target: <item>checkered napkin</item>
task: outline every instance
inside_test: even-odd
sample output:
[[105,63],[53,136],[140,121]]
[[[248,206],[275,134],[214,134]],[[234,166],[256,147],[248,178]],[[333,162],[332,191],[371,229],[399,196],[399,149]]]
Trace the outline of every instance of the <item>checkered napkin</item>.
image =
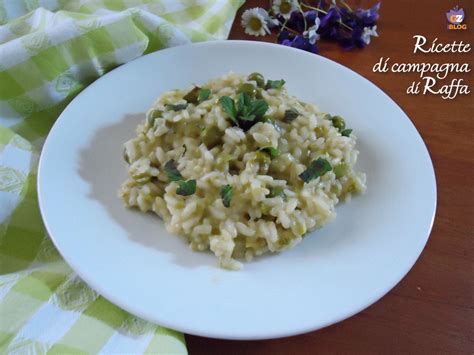
[[0,0],[0,354],[131,353],[187,353],[183,334],[150,323],[131,315],[110,303],[83,283],[61,258],[46,233],[38,208],[36,185],[36,172],[39,153],[43,142],[52,124],[67,104],[93,80],[119,65],[159,49],[191,42],[226,38],[241,0]]

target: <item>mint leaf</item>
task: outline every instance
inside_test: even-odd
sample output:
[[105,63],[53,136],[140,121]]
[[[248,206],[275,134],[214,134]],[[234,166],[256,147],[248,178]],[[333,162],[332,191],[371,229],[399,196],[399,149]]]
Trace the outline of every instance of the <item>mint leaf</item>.
[[168,110],[171,110],[176,112],[187,108],[188,104],[189,103],[183,103],[181,104],[167,104],[166,106]]
[[268,80],[266,84],[265,89],[281,89],[285,83],[285,80],[281,79],[282,80]]
[[326,159],[322,158],[318,158],[317,160],[312,161],[309,167],[302,173],[298,176],[306,183],[307,183],[319,177],[332,170],[332,166],[330,164]]
[[241,120],[248,121],[254,121],[255,119],[255,115],[246,113],[239,116],[240,121]]
[[232,186],[227,184],[227,185],[222,186],[220,190],[220,194],[223,204],[226,208],[230,207],[231,200],[233,195],[233,190]]
[[238,104],[238,112],[246,110],[249,105],[250,105],[251,101],[251,97],[247,94],[243,92],[242,91],[239,95]]
[[182,180],[178,182],[179,186],[176,190],[176,194],[184,196],[188,196],[194,194],[196,190],[196,180],[192,179],[187,181],[182,181]]
[[228,113],[234,124],[246,131],[247,130],[256,123],[256,119],[262,117],[268,109],[268,104],[264,99],[254,100],[245,92],[241,92],[236,103],[229,96],[222,96],[219,101],[224,111]]
[[291,108],[293,109],[286,110],[283,119],[283,121],[289,123],[291,122],[299,116],[299,112],[295,109]]
[[237,109],[236,109],[234,100],[228,96],[224,96],[220,97],[219,102],[221,105],[223,109],[230,117],[233,122],[238,125],[237,118]]
[[267,147],[259,149],[264,152],[269,154],[272,158],[275,158],[279,156],[280,154],[280,152],[278,148],[270,147]]
[[176,166],[176,162],[172,159],[165,163],[164,168],[164,170],[167,176],[170,181],[178,181],[183,179],[182,175],[181,175]]
[[261,117],[265,114],[269,107],[266,101],[262,99],[257,99],[259,100],[255,100],[250,103],[250,112],[257,117]]
[[341,135],[347,137],[349,137],[352,132],[352,129],[343,129],[345,130],[341,131]]
[[206,89],[200,88],[198,94],[198,101],[201,102],[205,101],[206,100],[210,97],[211,91],[210,89]]
[[243,92],[241,92],[238,99],[237,106],[237,115],[239,120],[249,121],[253,121],[255,119],[255,115],[251,113],[251,97],[247,94]]

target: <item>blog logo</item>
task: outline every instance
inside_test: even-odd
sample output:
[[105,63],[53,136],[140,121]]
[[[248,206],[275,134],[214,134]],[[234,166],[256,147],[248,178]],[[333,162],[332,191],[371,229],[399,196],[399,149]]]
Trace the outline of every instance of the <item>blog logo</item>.
[[448,12],[446,14],[448,22],[449,22],[448,27],[449,30],[464,30],[468,29],[466,24],[462,24],[463,21],[465,16],[463,8],[459,9],[457,5],[456,7],[452,9]]

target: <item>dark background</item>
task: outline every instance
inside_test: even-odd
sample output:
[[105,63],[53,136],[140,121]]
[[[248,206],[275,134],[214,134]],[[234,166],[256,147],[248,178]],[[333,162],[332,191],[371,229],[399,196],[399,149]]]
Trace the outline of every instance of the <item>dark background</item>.
[[[435,169],[438,192],[438,204],[434,226],[427,245],[414,267],[400,283],[378,302],[351,318],[321,330],[293,337],[261,341],[232,341],[212,339],[186,335],[189,354],[264,354],[373,353],[474,354],[474,296],[473,238],[474,234],[473,141],[473,125],[474,113],[473,94],[459,95],[453,100],[444,100],[438,95],[408,95],[404,92],[411,82],[420,79],[417,73],[372,73],[372,66],[382,57],[390,57],[392,62],[453,62],[473,64],[473,52],[461,54],[413,54],[414,41],[413,36],[417,34],[446,43],[454,41],[472,42],[474,26],[474,1],[417,0],[384,0],[381,7],[378,28],[379,38],[375,38],[366,49],[346,52],[333,43],[320,43],[321,54],[352,69],[376,84],[398,103],[414,123],[428,147]],[[229,39],[275,41],[275,36],[256,38],[245,35],[240,25],[240,16],[243,10],[257,6],[268,8],[268,1],[247,1],[238,13]],[[464,8],[467,31],[448,31],[445,13],[455,5]],[[471,73],[450,75],[462,79],[474,89]],[[375,1],[347,1],[365,8],[373,5]]]

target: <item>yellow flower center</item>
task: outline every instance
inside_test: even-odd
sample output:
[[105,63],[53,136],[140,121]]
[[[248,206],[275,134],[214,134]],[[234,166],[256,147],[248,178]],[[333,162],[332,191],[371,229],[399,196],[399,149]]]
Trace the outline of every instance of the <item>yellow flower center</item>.
[[257,17],[252,17],[249,22],[249,25],[252,30],[257,31],[261,29],[262,28],[262,24],[261,20]]
[[286,14],[290,12],[292,7],[291,6],[290,2],[284,1],[280,4],[280,12]]

